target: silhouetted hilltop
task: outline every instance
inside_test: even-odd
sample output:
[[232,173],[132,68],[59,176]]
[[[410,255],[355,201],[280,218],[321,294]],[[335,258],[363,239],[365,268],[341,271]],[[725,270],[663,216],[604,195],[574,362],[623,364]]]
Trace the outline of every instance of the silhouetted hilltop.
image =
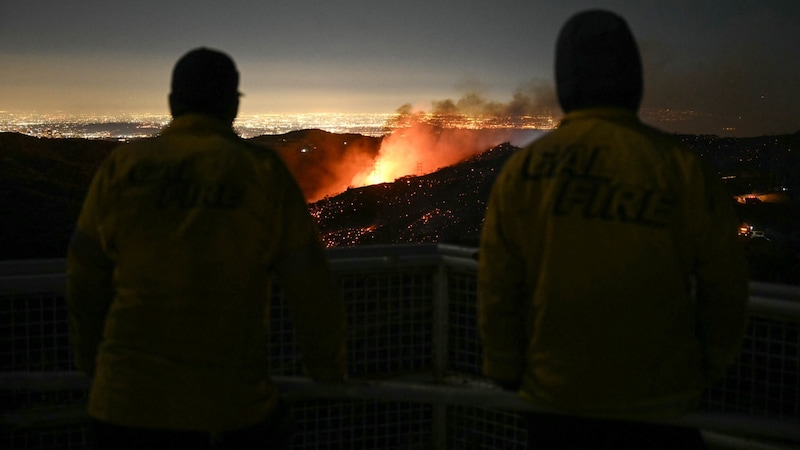
[[793,134],[744,138],[721,138],[716,136],[698,135],[683,135],[679,137],[683,142],[713,164],[723,176],[727,176],[726,183],[734,196],[755,191],[768,191],[783,187],[796,194],[800,191],[800,131]]
[[[351,180],[364,165],[369,165],[379,152],[382,138],[371,137],[358,134],[338,134],[316,129],[294,131],[279,135],[266,135],[249,139],[254,143],[275,149],[282,157],[295,177],[306,198],[311,201],[324,197],[327,193],[329,186],[343,183],[343,180]],[[353,163],[362,160],[361,164]]]
[[102,140],[37,138],[17,133],[0,133],[0,192],[0,210],[4,219],[0,222],[0,259],[12,259],[58,257],[63,256],[84,196],[94,172],[108,153],[119,142]]

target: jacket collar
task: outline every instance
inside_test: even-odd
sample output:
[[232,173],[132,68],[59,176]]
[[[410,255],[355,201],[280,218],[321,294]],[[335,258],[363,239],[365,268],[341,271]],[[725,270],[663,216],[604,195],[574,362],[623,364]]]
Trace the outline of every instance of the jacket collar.
[[186,132],[208,134],[225,134],[236,135],[232,127],[209,115],[197,114],[185,114],[173,119],[164,129],[162,134],[184,133]]
[[638,114],[630,109],[619,107],[598,107],[596,108],[590,108],[574,110],[564,115],[559,125],[562,126],[572,121],[588,119],[602,119],[623,122],[639,122]]

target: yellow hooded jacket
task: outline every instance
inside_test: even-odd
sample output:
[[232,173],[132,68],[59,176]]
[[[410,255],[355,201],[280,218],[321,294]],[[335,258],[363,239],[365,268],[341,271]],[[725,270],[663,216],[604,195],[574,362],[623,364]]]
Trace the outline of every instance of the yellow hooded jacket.
[[732,204],[718,176],[697,156],[668,136],[639,122],[634,112],[624,108],[587,108],[566,113],[560,127],[512,156],[499,175],[490,197],[481,238],[479,277],[479,321],[483,344],[484,374],[499,382],[520,383],[522,395],[545,406],[574,413],[612,417],[670,417],[691,409],[707,386],[718,380],[736,357],[746,321],[747,275]]
[[89,416],[111,423],[128,426],[217,432],[240,428],[265,420],[276,404],[276,389],[267,376],[267,328],[272,275],[278,274],[308,371],[313,378],[328,381],[344,378],[344,307],[334,286],[324,250],[301,193],[285,165],[272,150],[249,144],[234,134],[231,127],[202,114],[177,117],[160,136],[131,143],[113,151],[94,176],[69,249],[67,298],[70,314],[70,329],[77,367],[94,376],[89,399]]

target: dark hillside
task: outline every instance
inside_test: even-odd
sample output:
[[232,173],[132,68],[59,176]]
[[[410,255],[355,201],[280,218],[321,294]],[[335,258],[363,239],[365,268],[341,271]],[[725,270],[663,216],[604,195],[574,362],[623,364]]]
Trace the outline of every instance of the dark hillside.
[[[503,143],[467,160],[423,176],[406,176],[392,182],[357,188],[343,187],[341,194],[323,198],[308,205],[328,246],[430,242],[477,245],[485,206],[492,183],[506,159],[519,148]],[[18,134],[2,133],[0,137],[0,187],[2,191],[0,198],[0,259],[63,258],[82,201],[94,170],[117,142],[79,139],[40,139]],[[753,280],[800,285],[800,186],[800,134],[736,140],[704,136],[681,136],[682,140],[712,163],[725,178],[732,194],[757,196],[750,201],[736,205],[739,218],[759,232],[745,238]],[[354,135],[342,135],[316,130],[304,130],[287,134],[254,138],[255,144],[272,147],[280,153],[310,199],[326,183],[337,183],[331,174],[362,169],[364,164],[371,164],[380,147],[380,139]],[[769,194],[778,189],[781,195]]]
[[[17,133],[0,133],[0,209],[3,218],[0,222],[0,260],[63,257],[84,197],[96,169],[113,148],[122,144],[114,140],[97,140],[73,138],[39,138]],[[280,153],[295,176],[302,180],[301,187],[309,199],[332,179],[329,174],[340,165],[345,153],[352,152],[374,157],[380,147],[380,139],[354,134],[335,134],[317,130],[303,130],[280,135],[270,135],[251,139],[257,144],[274,148]]]
[[113,141],[77,139],[55,139],[37,138],[15,133],[0,133],[0,192],[0,208],[3,218],[0,222],[0,259],[21,259],[63,256],[84,196],[94,172],[112,148],[120,143]]
[[723,176],[732,177],[725,181],[734,196],[757,191],[770,191],[783,186],[795,194],[800,193],[800,131],[789,135],[767,136],[744,138],[722,138],[715,136],[680,135],[680,140],[714,165]]

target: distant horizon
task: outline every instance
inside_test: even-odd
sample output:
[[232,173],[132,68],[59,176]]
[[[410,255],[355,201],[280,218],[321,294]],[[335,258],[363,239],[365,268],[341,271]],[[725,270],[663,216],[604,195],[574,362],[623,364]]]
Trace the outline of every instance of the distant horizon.
[[[540,115],[499,116],[486,113],[467,114],[462,112],[448,113],[425,112],[408,107],[389,112],[322,112],[318,111],[302,112],[240,112],[234,124],[235,128],[272,129],[277,135],[294,130],[318,128],[340,133],[367,131],[367,135],[378,135],[380,129],[390,128],[391,122],[405,116],[427,119],[449,117],[484,120],[514,118],[527,120],[523,126],[508,124],[494,125],[488,128],[524,128],[546,130],[553,129],[561,118],[562,114]],[[172,118],[169,112],[144,112],[123,110],[87,113],[78,113],[61,110],[47,112],[0,109],[0,132],[19,131],[19,127],[77,123],[86,125],[116,123],[145,124],[149,122],[158,122],[152,126],[165,126]],[[784,135],[800,132],[800,128],[783,132],[753,133],[742,132],[735,127],[710,127],[718,129],[706,129],[702,124],[708,121],[709,117],[698,116],[694,111],[679,111],[644,107],[640,109],[639,116],[643,122],[668,133],[741,138]],[[452,121],[443,125],[447,128],[480,128],[473,122],[464,121],[460,124]],[[548,116],[551,124],[539,125],[545,123]]]
[[[642,57],[644,121],[668,132],[742,137],[792,133],[800,129],[800,46],[796,45],[800,2],[784,0],[733,2],[690,2],[675,0],[654,4],[633,0],[564,0],[557,2],[524,2],[505,0],[466,3],[447,0],[399,2],[386,0],[321,2],[306,0],[287,2],[259,2],[235,0],[197,5],[149,0],[115,2],[112,9],[104,2],[89,0],[78,2],[10,2],[0,17],[0,109],[39,114],[167,114],[172,69],[178,59],[192,49],[208,46],[232,56],[240,73],[241,114],[391,114],[397,110],[478,112],[485,110],[560,115],[554,76],[556,40],[563,25],[574,13],[591,8],[608,9],[624,17],[635,37]],[[650,109],[675,113],[672,118],[650,113]]]

